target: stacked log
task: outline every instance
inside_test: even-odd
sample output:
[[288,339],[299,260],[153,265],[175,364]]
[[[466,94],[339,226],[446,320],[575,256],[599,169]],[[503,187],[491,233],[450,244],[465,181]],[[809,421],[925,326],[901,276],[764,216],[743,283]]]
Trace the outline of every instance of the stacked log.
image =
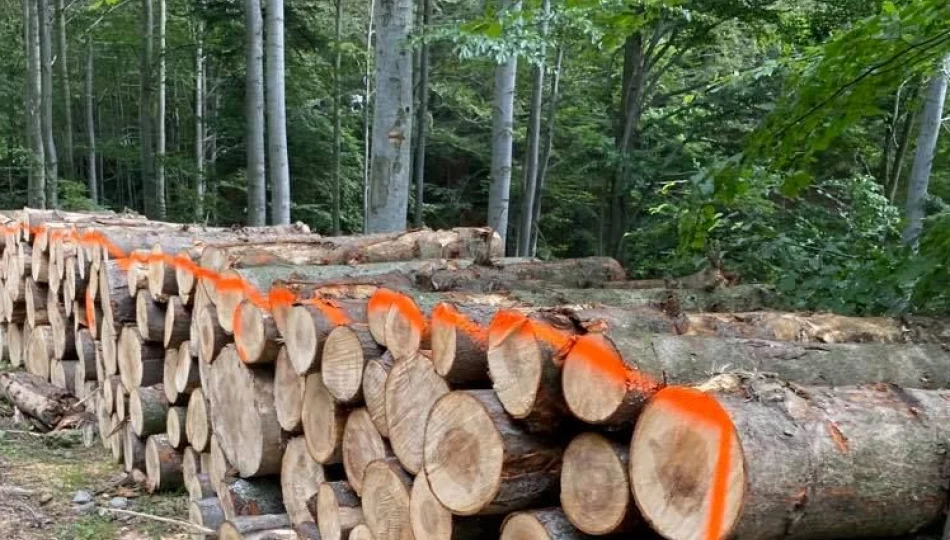
[[712,290],[639,289],[612,259],[595,258],[548,262],[501,258],[500,242],[487,228],[322,238],[298,226],[228,230],[154,222],[131,216],[23,211],[6,226],[2,251],[0,309],[6,354],[32,374],[0,375],[0,390],[52,429],[70,412],[48,398],[73,394],[96,416],[104,446],[151,492],[185,488],[191,521],[223,538],[484,539],[566,539],[657,533],[673,540],[704,537],[774,538],[883,537],[910,533],[940,519],[947,505],[950,398],[950,354],[942,347],[947,328],[938,321],[903,321],[763,311],[773,294],[759,285]]

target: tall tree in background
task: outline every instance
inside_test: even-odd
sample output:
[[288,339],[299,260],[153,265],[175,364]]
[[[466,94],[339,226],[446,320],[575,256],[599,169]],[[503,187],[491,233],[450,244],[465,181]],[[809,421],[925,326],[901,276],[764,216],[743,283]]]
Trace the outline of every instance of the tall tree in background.
[[411,168],[410,160],[413,117],[412,112],[412,58],[408,39],[413,27],[413,0],[376,0],[376,89],[373,128],[372,160],[369,193],[369,209],[367,219],[367,232],[399,231],[406,229]]
[[165,172],[166,148],[166,48],[166,35],[167,15],[166,0],[158,0],[159,13],[158,22],[158,77],[156,127],[156,154],[155,177],[155,190],[154,194],[156,207],[156,216],[160,219],[166,219],[166,176]]
[[245,0],[246,74],[245,119],[245,138],[247,164],[246,168],[248,201],[247,212],[247,224],[254,226],[266,225],[266,186],[264,117],[264,66],[263,21],[260,0]]
[[64,152],[63,158],[64,164],[64,176],[76,175],[74,162],[73,125],[70,76],[69,72],[66,15],[64,0],[55,0],[56,16],[56,48],[58,55],[56,62],[61,91],[62,121]]
[[341,117],[342,88],[341,83],[342,59],[342,30],[343,8],[342,0],[336,0],[335,5],[334,60],[333,83],[334,87],[333,114],[333,170],[332,193],[332,205],[331,214],[333,235],[341,235],[341,146],[342,142]]
[[46,166],[43,131],[42,108],[42,90],[40,30],[41,25],[40,20],[41,14],[39,0],[24,0],[25,15],[28,29],[27,53],[28,75],[28,98],[29,102],[28,121],[30,135],[29,139],[31,151],[31,166],[30,183],[28,187],[28,205],[38,208],[46,208]]
[[94,74],[94,46],[91,32],[86,38],[87,42],[86,81],[85,103],[88,163],[87,170],[87,184],[90,199],[95,203],[99,202],[97,175],[96,137],[95,124],[95,97]]
[[950,73],[950,54],[943,58],[939,67],[931,80],[928,88],[920,125],[914,162],[909,182],[906,210],[907,214],[907,224],[902,238],[906,244],[915,244],[922,230],[928,187],[940,129]]
[[551,0],[543,0],[541,15],[541,36],[540,61],[533,67],[532,80],[532,90],[528,134],[520,215],[521,219],[519,230],[517,246],[517,255],[525,257],[531,255],[532,245],[531,241],[534,218],[535,194],[537,190],[541,131],[542,103],[543,97],[545,68],[544,57],[546,50],[546,43],[551,5]]
[[285,73],[284,48],[284,9],[283,0],[267,0],[266,9],[267,60],[266,69],[268,159],[272,194],[271,220],[273,224],[289,224],[291,211],[290,173],[288,160],[286,124]]
[[195,217],[200,222],[204,220],[205,194],[205,79],[204,38],[204,25],[203,20],[199,18],[196,24],[195,87],[195,109],[194,113],[195,125],[195,139],[196,181],[195,185],[196,197]]
[[[514,110],[515,87],[517,68],[517,56],[513,53],[508,59],[495,68],[495,77],[492,134],[491,165],[491,180],[487,213],[489,226],[501,236],[503,246],[506,242],[509,214],[509,204],[512,164],[512,146],[514,131],[513,115]],[[502,0],[501,16],[506,16],[509,9],[516,11],[520,9],[520,3],[509,4],[508,0]]]
[[157,207],[154,195],[155,191],[155,159],[153,143],[153,120],[152,116],[153,76],[152,78],[154,16],[152,0],[142,0],[141,23],[142,27],[142,46],[140,58],[139,118],[140,138],[141,170],[143,201],[146,216],[155,217],[157,213]]
[[424,197],[425,163],[429,110],[429,80],[430,46],[425,35],[430,23],[432,9],[431,0],[422,0],[422,42],[419,55],[419,108],[417,118],[418,132],[414,165],[415,203],[413,223],[415,227],[422,227],[424,223]]
[[38,0],[38,13],[40,20],[41,83],[42,84],[41,99],[42,126],[46,164],[46,180],[47,202],[51,208],[58,208],[58,164],[56,147],[53,132],[53,99],[52,94],[53,88],[52,67],[52,28],[54,15],[49,0]]
[[556,120],[564,53],[564,48],[558,48],[555,64],[553,69],[547,116],[547,131],[543,149],[540,157],[534,194],[533,213],[531,229],[531,246],[529,256],[535,256],[537,252],[542,195],[550,160],[556,128]]

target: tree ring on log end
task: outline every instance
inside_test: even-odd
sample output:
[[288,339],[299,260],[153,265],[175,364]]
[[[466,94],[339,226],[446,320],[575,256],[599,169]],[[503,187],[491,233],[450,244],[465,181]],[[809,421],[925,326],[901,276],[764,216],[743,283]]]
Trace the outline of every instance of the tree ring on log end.
[[325,384],[337,400],[344,402],[351,402],[359,396],[361,390],[364,364],[368,360],[364,357],[362,345],[356,333],[348,327],[340,326],[330,331],[324,343],[321,362],[321,371]]
[[615,452],[614,443],[596,433],[583,433],[573,439],[564,453],[561,474],[561,507],[572,524],[587,534],[600,535],[614,533],[628,517],[631,495],[627,478],[627,463]]
[[527,318],[523,318],[509,325],[499,325],[493,324],[489,335],[488,364],[495,391],[506,411],[514,417],[521,419],[527,417],[533,409],[537,396],[542,374],[543,352],[529,327]]
[[304,306],[296,306],[291,311],[286,321],[287,331],[285,338],[285,343],[290,359],[295,371],[300,375],[306,375],[320,367],[317,361],[317,353],[319,346],[319,338],[310,311]]

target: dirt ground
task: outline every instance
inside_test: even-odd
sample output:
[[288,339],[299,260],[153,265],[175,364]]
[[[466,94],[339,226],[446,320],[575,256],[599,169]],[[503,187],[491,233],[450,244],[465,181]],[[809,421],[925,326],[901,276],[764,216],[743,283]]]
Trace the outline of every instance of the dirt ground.
[[[139,540],[152,539],[183,540],[191,537],[185,529],[152,520],[100,511],[115,497],[128,497],[128,510],[187,521],[187,497],[182,493],[150,495],[141,491],[123,474],[122,467],[113,462],[111,452],[104,450],[98,439],[90,449],[78,444],[64,444],[61,438],[54,439],[29,431],[29,426],[14,423],[12,406],[0,399],[0,537],[4,540]],[[93,495],[96,508],[83,512],[71,502],[78,489]]]

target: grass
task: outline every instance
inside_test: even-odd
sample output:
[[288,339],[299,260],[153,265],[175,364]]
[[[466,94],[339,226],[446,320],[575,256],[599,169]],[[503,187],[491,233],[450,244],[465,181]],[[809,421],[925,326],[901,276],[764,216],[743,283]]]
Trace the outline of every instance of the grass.
[[59,540],[98,540],[116,538],[118,537],[118,530],[116,524],[107,517],[98,516],[97,514],[92,514],[80,518],[72,523],[57,525],[54,530],[55,537]]

